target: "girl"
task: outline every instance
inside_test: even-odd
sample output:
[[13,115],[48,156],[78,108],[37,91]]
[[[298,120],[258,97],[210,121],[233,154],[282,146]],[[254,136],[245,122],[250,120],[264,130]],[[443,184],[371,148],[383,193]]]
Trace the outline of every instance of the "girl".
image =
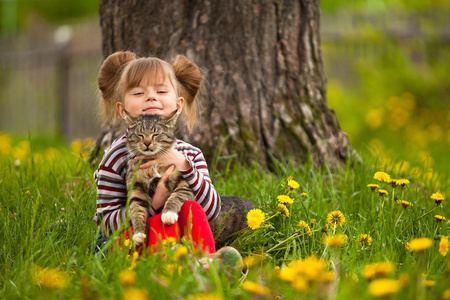
[[[197,66],[183,56],[178,56],[173,66],[162,60],[153,57],[139,58],[132,52],[118,52],[109,56],[104,62],[99,72],[98,83],[101,94],[101,115],[111,124],[118,124],[125,118],[124,110],[135,116],[142,114],[153,114],[165,116],[176,110],[185,114],[188,130],[192,130],[195,123],[198,104],[196,97],[202,77]],[[170,237],[178,238],[182,236],[189,237],[198,249],[211,254],[216,252],[213,236],[208,221],[214,219],[220,211],[221,201],[211,181],[206,162],[200,149],[178,139],[176,145],[167,155],[151,159],[140,168],[147,168],[157,164],[171,165],[160,180],[156,189],[148,221],[147,245],[151,248],[157,248],[158,243]],[[128,153],[126,143],[128,138],[124,135],[112,143],[107,150],[94,176],[97,186],[97,210],[93,219],[101,228],[101,235],[107,236],[123,226],[127,218],[127,195],[126,180]],[[165,181],[174,168],[178,168],[192,189],[195,196],[195,201],[185,201],[175,224],[169,226],[162,224],[160,211],[169,195],[165,185]]]

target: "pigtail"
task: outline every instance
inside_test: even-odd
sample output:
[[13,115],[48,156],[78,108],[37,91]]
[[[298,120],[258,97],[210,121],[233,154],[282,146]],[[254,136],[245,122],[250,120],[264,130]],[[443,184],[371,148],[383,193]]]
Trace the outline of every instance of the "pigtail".
[[184,56],[182,55],[178,55],[173,65],[174,72],[177,79],[180,84],[179,91],[180,96],[184,97],[185,101],[183,110],[187,118],[187,123],[188,131],[191,131],[195,124],[198,119],[197,114],[200,108],[200,102],[196,97],[201,85],[202,80],[202,76],[199,69],[196,64],[195,64]]
[[114,127],[117,127],[117,120],[118,115],[115,107],[118,100],[116,90],[122,72],[125,66],[131,61],[136,59],[136,55],[134,53],[126,51],[128,52],[117,52],[107,57],[104,61],[100,69],[97,80],[101,95],[98,105],[98,109],[99,117],[107,124]]

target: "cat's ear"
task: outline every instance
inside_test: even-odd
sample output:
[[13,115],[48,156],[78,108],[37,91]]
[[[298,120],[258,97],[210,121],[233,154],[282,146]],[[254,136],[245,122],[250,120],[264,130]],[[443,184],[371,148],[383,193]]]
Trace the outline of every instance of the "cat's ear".
[[177,109],[165,117],[165,123],[169,126],[174,127],[176,124],[179,114],[179,110]]
[[123,112],[125,121],[129,128],[131,128],[137,125],[136,120],[137,122],[137,118],[128,113],[124,108]]

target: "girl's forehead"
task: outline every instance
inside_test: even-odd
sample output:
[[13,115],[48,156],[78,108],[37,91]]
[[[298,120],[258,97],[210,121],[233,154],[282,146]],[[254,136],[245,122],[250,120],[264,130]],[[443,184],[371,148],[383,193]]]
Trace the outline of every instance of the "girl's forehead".
[[169,74],[163,70],[149,70],[143,74],[142,78],[139,83],[139,86],[163,86],[161,85],[174,87],[170,74]]

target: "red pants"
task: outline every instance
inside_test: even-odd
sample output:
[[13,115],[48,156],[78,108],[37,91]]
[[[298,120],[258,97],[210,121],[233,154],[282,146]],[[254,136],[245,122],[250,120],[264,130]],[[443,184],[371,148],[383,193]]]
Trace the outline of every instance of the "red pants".
[[[194,246],[198,249],[211,254],[216,252],[214,238],[205,213],[202,207],[196,201],[186,201],[182,206],[178,216],[178,221],[171,225],[166,225],[162,223],[161,214],[148,218],[147,223],[149,230],[147,234],[147,244],[150,254],[158,250],[160,243],[169,237],[174,237],[178,242],[182,236],[183,237],[193,242]],[[125,240],[129,238],[129,230],[124,236]],[[131,237],[133,233],[133,229],[131,226]]]

